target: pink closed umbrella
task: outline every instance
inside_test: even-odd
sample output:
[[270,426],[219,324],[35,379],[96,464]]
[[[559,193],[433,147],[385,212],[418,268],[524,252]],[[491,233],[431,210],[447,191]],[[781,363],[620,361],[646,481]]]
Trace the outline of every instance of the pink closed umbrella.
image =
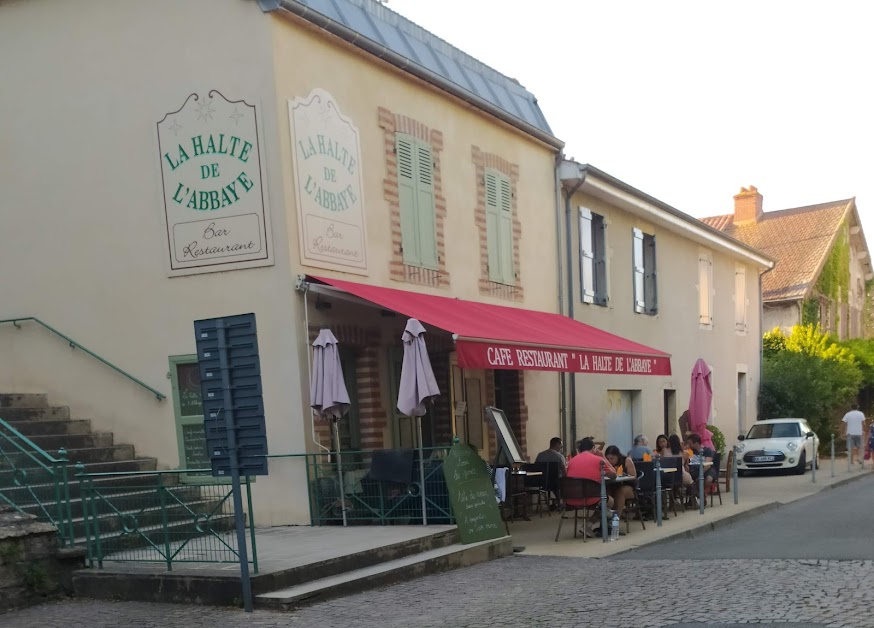
[[417,436],[419,452],[420,489],[423,525],[427,525],[424,466],[424,458],[421,417],[426,414],[426,402],[440,394],[429,358],[424,338],[425,328],[417,319],[410,318],[402,335],[404,351],[397,406],[398,410],[408,416],[416,417]]
[[691,390],[689,408],[690,426],[692,431],[696,433],[701,437],[703,446],[713,449],[712,434],[706,427],[709,418],[712,400],[711,370],[703,359],[699,358],[693,368],[691,378]]
[[331,420],[335,440],[338,471],[338,478],[343,526],[347,525],[339,435],[338,421],[350,408],[350,399],[345,384],[336,338],[330,330],[322,328],[313,344],[313,353],[311,391],[311,406],[319,418]]

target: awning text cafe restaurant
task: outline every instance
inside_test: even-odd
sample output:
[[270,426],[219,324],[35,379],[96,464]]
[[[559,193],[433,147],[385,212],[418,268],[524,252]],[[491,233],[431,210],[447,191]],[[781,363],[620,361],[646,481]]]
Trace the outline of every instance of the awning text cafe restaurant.
[[[557,373],[614,374],[666,376],[671,374],[670,355],[557,314],[369,285],[327,277],[306,276],[297,287],[304,294],[306,323],[311,343],[321,328],[330,328],[338,340],[345,381],[352,401],[348,417],[338,424],[345,474],[353,474],[344,481],[346,494],[355,490],[356,482],[367,477],[373,463],[366,451],[412,449],[418,444],[413,418],[400,415],[396,409],[402,354],[401,336],[408,318],[416,318],[426,326],[426,345],[441,394],[422,419],[422,445],[437,454],[451,444],[453,435],[476,447],[483,459],[490,460],[495,455],[495,438],[483,410],[487,405],[503,409],[523,452],[532,457],[561,431],[561,401]],[[327,424],[314,424],[313,443],[326,454],[333,442]],[[330,472],[324,472],[323,483],[330,484]],[[314,492],[334,492],[336,486]]]

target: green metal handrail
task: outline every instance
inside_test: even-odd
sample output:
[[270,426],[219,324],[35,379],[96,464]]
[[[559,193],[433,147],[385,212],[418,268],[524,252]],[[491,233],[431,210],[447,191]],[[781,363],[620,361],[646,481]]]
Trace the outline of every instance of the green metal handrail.
[[[234,514],[231,487],[210,482],[177,482],[183,477],[210,469],[183,469],[152,471],[87,473],[83,464],[78,463],[75,476],[80,483],[83,505],[83,519],[87,562],[102,568],[105,561],[164,563],[169,571],[175,563],[225,563],[239,561],[239,549],[228,525]],[[248,559],[257,575],[259,570],[252,496],[251,478],[245,475],[242,479],[246,493],[250,551]],[[96,480],[112,478],[136,478],[149,477],[147,484],[127,485],[123,483],[104,488],[94,484]],[[197,507],[177,493],[195,492]]]
[[7,473],[8,483],[0,479],[0,504],[4,503],[22,513],[27,513],[27,509],[36,509],[35,515],[38,520],[50,523],[57,527],[61,546],[72,546],[74,542],[73,535],[69,484],[67,470],[68,462],[66,449],[61,448],[56,457],[49,454],[5,421],[0,418],[0,471]]
[[32,321],[40,325],[62,339],[69,343],[70,347],[80,349],[130,380],[154,394],[158,400],[162,400],[166,398],[164,394],[140,380],[130,374],[77,342],[61,332],[35,317],[22,317],[10,319],[0,320],[0,324],[11,323],[17,328],[21,328],[20,322]]

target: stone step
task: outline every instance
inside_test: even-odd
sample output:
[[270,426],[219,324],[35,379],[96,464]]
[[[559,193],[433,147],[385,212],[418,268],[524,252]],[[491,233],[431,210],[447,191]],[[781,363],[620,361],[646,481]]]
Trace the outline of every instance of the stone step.
[[0,395],[0,408],[34,408],[39,407],[44,408],[48,407],[47,394],[29,394],[5,393]]
[[[266,532],[267,538],[258,539],[261,558],[261,573],[251,574],[253,594],[264,594],[388,562],[457,544],[459,539],[457,530],[453,526],[419,536],[391,542],[364,547],[353,541],[354,551],[343,552],[342,530],[337,529],[337,538],[326,529],[327,534],[289,536],[275,529]],[[92,569],[81,570],[73,574],[75,594],[80,597],[156,602],[194,603],[204,605],[227,606],[228,601],[240,596],[240,571],[232,567],[223,569],[213,564],[176,565],[171,572],[159,565],[149,567],[140,563],[107,562],[104,570]],[[509,537],[505,537],[508,543],[496,550],[497,555],[507,555],[513,551]],[[271,532],[279,532],[280,539],[270,539]],[[330,548],[321,548],[321,543],[330,543]],[[304,539],[305,547],[300,546],[300,539]]]
[[100,447],[110,447],[114,446],[114,435],[110,432],[89,432],[91,433],[74,434],[32,435],[27,437],[38,446],[50,454],[56,457],[58,450],[63,447],[67,450]]
[[[147,473],[142,475],[131,475],[100,477],[92,479],[92,483],[95,489],[110,494],[129,492],[146,488],[154,489],[156,485],[156,476]],[[4,486],[0,483],[0,488],[15,504],[24,505],[33,503],[33,495],[28,493],[30,489],[41,500],[54,497],[54,482],[43,482],[27,486]],[[71,500],[78,500],[81,495],[81,483],[75,479],[75,470],[70,467],[68,478],[68,489]],[[168,476],[164,477],[165,484]]]
[[107,447],[90,447],[74,449],[68,449],[68,459],[72,464],[82,463],[84,464],[93,463],[130,460],[135,458],[134,446],[126,444],[120,444]]
[[29,437],[33,435],[85,434],[91,432],[91,420],[85,420],[75,419],[73,420],[12,421],[7,421],[12,427],[24,435]]
[[66,406],[53,406],[51,407],[24,407],[0,408],[0,418],[8,422],[13,421],[26,421],[59,420],[70,419],[70,408]]
[[344,573],[257,595],[256,607],[288,610],[317,602],[431,574],[467,566],[510,555],[513,550],[511,537],[506,536],[498,539],[465,545],[457,544],[404,557],[391,561],[358,569]]

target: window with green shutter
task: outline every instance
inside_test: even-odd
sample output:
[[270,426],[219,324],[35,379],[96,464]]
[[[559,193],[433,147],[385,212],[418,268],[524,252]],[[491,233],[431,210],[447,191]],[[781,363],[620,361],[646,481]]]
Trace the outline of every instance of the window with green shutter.
[[579,206],[580,269],[580,278],[581,298],[582,302],[603,306],[607,306],[606,255],[606,224],[603,216],[594,213],[587,207]]
[[488,265],[489,281],[510,285],[516,284],[513,248],[512,186],[509,178],[495,170],[485,170],[486,223],[488,256]]
[[437,242],[435,214],[433,171],[433,158],[431,146],[405,134],[396,134],[396,147],[403,260],[405,264],[438,270]]

